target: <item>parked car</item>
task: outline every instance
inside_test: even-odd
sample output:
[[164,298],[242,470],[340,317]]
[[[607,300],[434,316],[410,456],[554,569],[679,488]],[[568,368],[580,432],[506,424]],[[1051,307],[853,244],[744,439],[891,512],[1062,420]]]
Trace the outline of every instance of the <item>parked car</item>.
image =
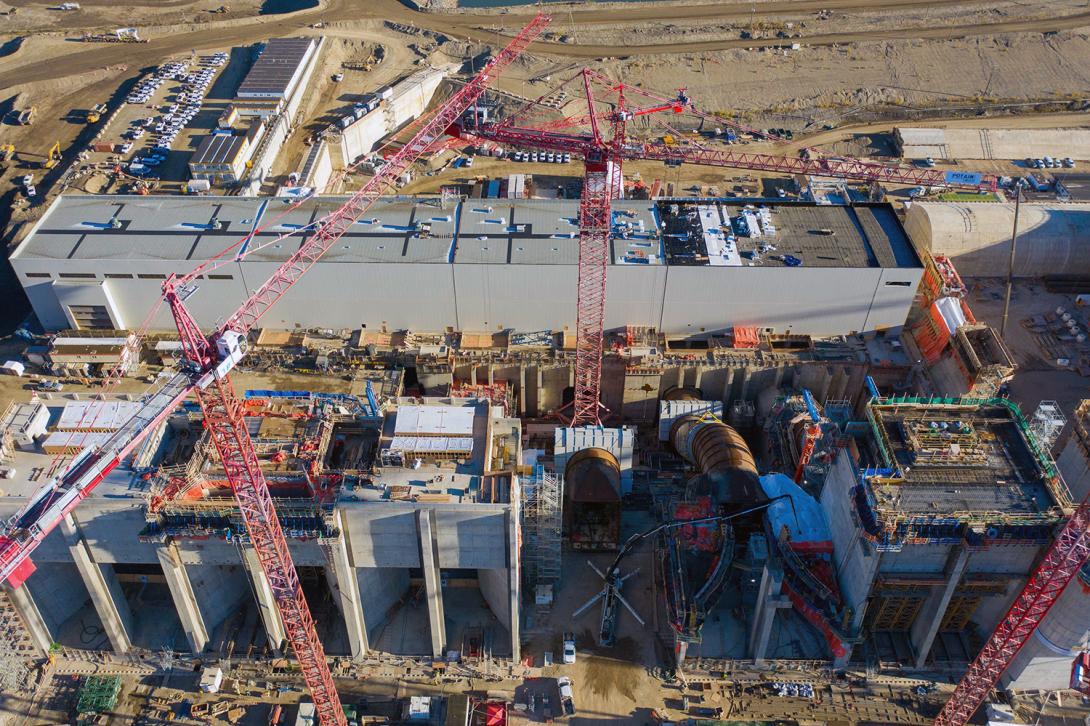
[[51,380],[43,380],[37,384],[36,388],[38,391],[49,392],[59,392],[63,390],[63,386],[60,382]]
[[574,664],[576,661],[576,650],[574,633],[568,632],[564,634],[563,645],[563,664]]

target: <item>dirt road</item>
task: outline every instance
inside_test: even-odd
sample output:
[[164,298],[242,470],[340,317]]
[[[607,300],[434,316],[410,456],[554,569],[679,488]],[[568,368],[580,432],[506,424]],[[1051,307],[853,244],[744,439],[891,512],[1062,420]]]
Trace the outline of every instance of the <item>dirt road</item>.
[[[277,18],[261,17],[229,27],[215,27],[154,38],[148,44],[93,46],[56,57],[47,63],[31,62],[0,72],[0,90],[20,83],[39,82],[109,65],[126,64],[131,68],[153,65],[165,57],[195,49],[221,48],[292,33],[321,19],[328,22],[369,19],[382,19],[413,24],[455,37],[490,44],[504,44],[509,36],[480,26],[519,27],[524,15],[452,15],[421,13],[409,9],[396,0],[375,0],[363,5],[347,0],[329,0],[324,6]],[[1011,19],[998,22],[957,25],[944,24],[805,36],[796,40],[805,45],[832,45],[874,40],[914,38],[939,39],[1013,32],[1047,32],[1090,26],[1090,10],[1036,19]],[[756,48],[783,45],[784,40],[725,38],[713,40],[629,46],[540,42],[531,45],[531,52],[582,58],[708,51],[736,48]],[[715,19],[752,14],[749,6],[732,11],[711,5],[689,7],[659,6],[625,9],[624,20],[661,21]],[[865,0],[803,0],[797,3],[777,2],[761,5],[760,14],[795,12],[809,6],[837,9],[874,7]],[[616,19],[616,11],[594,10],[571,14],[571,22],[582,23],[606,22]],[[887,0],[885,5],[899,8],[932,6],[949,8],[950,2],[919,0]],[[965,0],[962,4],[973,4],[978,0]]]

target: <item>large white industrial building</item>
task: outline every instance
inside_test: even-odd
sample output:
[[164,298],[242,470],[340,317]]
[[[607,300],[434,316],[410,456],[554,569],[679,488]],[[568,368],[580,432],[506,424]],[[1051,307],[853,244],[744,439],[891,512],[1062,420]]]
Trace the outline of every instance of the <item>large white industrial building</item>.
[[[743,202],[685,200],[628,201],[615,204],[612,262],[608,273],[607,329],[644,326],[675,334],[701,334],[746,324],[785,333],[836,335],[898,328],[904,324],[923,266],[889,205],[836,206],[776,202],[759,209]],[[405,329],[418,331],[574,329],[578,254],[578,203],[574,200],[475,199],[443,206],[435,199],[386,198],[377,202],[261,322],[266,328]],[[340,197],[314,197],[296,206],[269,198],[100,197],[83,195],[58,197],[10,258],[40,322],[49,330],[78,328],[89,320],[118,329],[138,326],[157,302],[165,277],[190,271],[245,237],[236,255],[201,277],[199,291],[186,301],[199,321],[209,325],[229,314],[291,254],[314,223],[344,202]],[[164,308],[152,322],[153,329],[174,327]]]

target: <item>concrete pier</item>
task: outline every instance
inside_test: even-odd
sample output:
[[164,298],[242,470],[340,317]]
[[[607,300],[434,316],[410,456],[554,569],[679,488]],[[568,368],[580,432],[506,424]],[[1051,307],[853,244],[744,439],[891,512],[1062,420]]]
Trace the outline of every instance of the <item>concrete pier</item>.
[[338,606],[343,616],[350,646],[350,653],[353,658],[361,658],[367,654],[369,646],[358,580],[350,558],[347,529],[343,509],[336,514],[341,536],[334,540],[325,543],[329,556]]
[[929,653],[939,630],[948,606],[965,572],[969,557],[969,550],[962,545],[951,553],[949,562],[945,570],[946,578],[942,586],[933,589],[921,608],[910,631],[910,636],[916,657],[915,664],[916,669],[925,667]]
[[792,607],[790,600],[780,593],[784,575],[778,565],[768,562],[764,567],[754,615],[749,635],[749,655],[757,664],[766,661],[769,642],[777,611]]
[[12,588],[5,584],[2,591],[7,595],[23,624],[34,647],[40,656],[47,655],[52,645],[53,641],[49,628],[32,595],[27,587]]
[[132,647],[132,615],[120,584],[110,565],[101,565],[95,562],[79,528],[79,524],[71,514],[66,514],[61,523],[61,529],[72,558],[78,569],[114,651],[118,653],[127,653]]
[[418,529],[420,538],[421,561],[430,629],[432,653],[433,657],[442,657],[446,643],[446,630],[437,544],[433,532],[435,512],[431,510],[419,510],[417,514]]
[[270,648],[277,654],[281,652],[287,637],[285,629],[277,608],[269,582],[261,568],[260,562],[255,551],[248,547],[243,550],[246,569],[249,575],[256,598],[259,611],[268,639]]
[[193,653],[200,653],[207,647],[209,640],[209,633],[186,568],[176,545],[168,544],[157,549],[157,555],[180,620],[191,649]]

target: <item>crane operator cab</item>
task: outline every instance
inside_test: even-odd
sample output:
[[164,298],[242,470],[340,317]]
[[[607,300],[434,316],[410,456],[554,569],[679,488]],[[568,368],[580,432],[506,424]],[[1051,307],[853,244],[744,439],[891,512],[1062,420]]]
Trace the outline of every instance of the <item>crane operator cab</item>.
[[203,391],[215,380],[224,378],[246,354],[248,348],[246,337],[243,333],[227,329],[215,341],[216,352],[219,361],[215,367],[206,373],[196,383]]

